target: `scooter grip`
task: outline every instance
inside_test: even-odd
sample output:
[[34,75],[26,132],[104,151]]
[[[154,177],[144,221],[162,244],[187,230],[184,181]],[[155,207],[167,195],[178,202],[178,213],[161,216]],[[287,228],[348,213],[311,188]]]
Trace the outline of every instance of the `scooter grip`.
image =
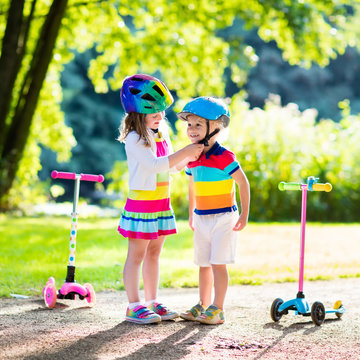
[[291,190],[301,190],[301,184],[299,183],[290,183],[280,182],[278,186],[278,187],[280,191]]
[[86,181],[90,181],[102,183],[104,180],[104,176],[102,175],[84,174],[81,173],[81,179],[79,180]]
[[51,174],[51,177],[54,179],[60,178],[61,179],[66,179],[75,180],[76,176],[76,174],[75,173],[65,172],[59,172],[55,170],[53,170]]
[[330,192],[332,189],[332,185],[329,183],[324,183],[326,184],[320,183],[316,183],[312,185],[313,192],[314,191],[321,191]]

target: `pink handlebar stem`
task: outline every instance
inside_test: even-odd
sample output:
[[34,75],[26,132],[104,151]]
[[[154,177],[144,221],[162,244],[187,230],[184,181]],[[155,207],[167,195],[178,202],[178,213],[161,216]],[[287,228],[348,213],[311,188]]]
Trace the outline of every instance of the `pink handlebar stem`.
[[[76,173],[64,172],[59,172],[55,170],[53,170],[51,174],[52,179],[58,179],[56,178],[62,179],[76,180]],[[83,174],[81,172],[80,177],[81,175],[80,180],[85,181],[90,181],[102,183],[104,181],[104,177],[103,175]]]

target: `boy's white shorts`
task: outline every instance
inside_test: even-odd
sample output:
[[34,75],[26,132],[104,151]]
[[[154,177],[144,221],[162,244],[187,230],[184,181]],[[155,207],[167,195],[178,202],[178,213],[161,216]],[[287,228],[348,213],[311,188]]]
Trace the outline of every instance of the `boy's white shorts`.
[[194,214],[193,220],[194,232],[194,261],[196,265],[203,267],[207,267],[212,265],[230,264],[235,262],[237,240],[238,236],[238,232],[232,230],[239,217],[238,211],[234,211],[219,214],[201,215]]

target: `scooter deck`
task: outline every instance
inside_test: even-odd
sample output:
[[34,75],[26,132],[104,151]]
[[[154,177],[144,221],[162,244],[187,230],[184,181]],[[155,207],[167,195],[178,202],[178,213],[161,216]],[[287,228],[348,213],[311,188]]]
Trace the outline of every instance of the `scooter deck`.
[[[311,313],[309,305],[307,301],[303,298],[296,298],[287,301],[280,305],[278,309],[278,313],[285,314],[289,311],[294,311],[296,315],[311,316]],[[341,314],[345,313],[346,309],[341,305],[339,308],[335,309],[325,309],[325,313],[337,313]]]

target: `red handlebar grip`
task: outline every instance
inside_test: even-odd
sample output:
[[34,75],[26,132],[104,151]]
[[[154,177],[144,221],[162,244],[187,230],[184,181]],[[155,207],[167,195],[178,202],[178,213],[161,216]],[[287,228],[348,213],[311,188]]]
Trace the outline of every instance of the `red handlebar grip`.
[[76,176],[76,174],[75,173],[63,172],[59,172],[55,170],[53,172],[52,170],[51,177],[54,179],[60,178],[61,179],[66,179],[75,180]]
[[83,174],[81,174],[81,178],[80,180],[90,181],[102,183],[104,180],[104,176],[102,175]]

